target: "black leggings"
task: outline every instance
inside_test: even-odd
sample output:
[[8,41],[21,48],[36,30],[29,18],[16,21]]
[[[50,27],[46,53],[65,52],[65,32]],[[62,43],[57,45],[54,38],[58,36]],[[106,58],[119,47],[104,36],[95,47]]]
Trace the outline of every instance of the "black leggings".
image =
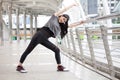
[[37,45],[38,44],[40,43],[41,44],[51,50],[55,52],[55,57],[57,64],[61,64],[60,53],[60,52],[59,48],[52,43],[48,40],[49,37],[53,37],[51,36],[51,32],[47,30],[49,29],[44,27],[40,29],[32,38],[30,43],[25,51],[22,55],[20,59],[20,62],[23,63],[27,56]]

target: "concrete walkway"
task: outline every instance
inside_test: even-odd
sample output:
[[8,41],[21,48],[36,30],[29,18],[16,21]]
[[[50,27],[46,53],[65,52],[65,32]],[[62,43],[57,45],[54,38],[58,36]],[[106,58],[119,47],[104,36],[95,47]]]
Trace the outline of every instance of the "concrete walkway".
[[50,50],[46,48],[41,45],[39,45],[32,51],[30,55],[29,54],[26,60],[25,59],[24,66],[27,71],[28,69],[28,73],[20,73],[16,71],[16,67],[20,58],[21,54],[23,53],[27,46],[29,42],[30,41],[24,42],[25,41],[16,42],[18,41],[13,41],[13,43],[11,44],[8,42],[5,43],[4,46],[0,46],[0,80],[109,80],[109,79],[88,69],[84,68],[84,67],[77,64],[68,58],[62,55],[61,54],[62,60],[63,65],[69,69],[71,70],[68,72],[57,72],[56,63],[54,56],[54,53]]
[[15,40],[12,44],[6,43],[5,42],[4,46],[0,46],[0,80],[79,80],[73,73],[69,72],[57,72],[56,69],[56,63],[54,57],[54,53],[41,45],[38,45],[27,58],[24,64],[25,69],[29,70],[28,71],[28,73],[20,73],[16,71],[16,66],[18,63],[20,56],[26,48],[29,42],[20,41],[20,43],[17,43]]

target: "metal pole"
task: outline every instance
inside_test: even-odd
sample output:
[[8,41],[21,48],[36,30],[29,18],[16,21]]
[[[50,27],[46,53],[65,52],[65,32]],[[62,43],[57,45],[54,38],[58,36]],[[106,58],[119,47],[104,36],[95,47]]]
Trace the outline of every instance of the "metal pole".
[[68,49],[70,49],[70,45],[69,36],[68,37],[69,34],[66,35],[66,36],[68,47]]
[[78,41],[80,53],[80,57],[82,62],[84,63],[84,57],[83,53],[82,44],[80,37],[79,31],[80,30],[76,29],[76,33]]
[[75,58],[77,61],[77,57],[78,57],[76,52],[75,41],[74,43],[74,39],[73,35],[74,37],[72,29],[70,29],[70,35],[72,42],[73,50],[75,54],[71,54],[76,57]]
[[31,39],[33,35],[33,16],[31,12],[30,15],[30,29]]
[[90,35],[91,35],[91,33],[89,29],[87,28],[85,28],[86,33],[87,37],[87,40],[89,48],[90,51],[92,64],[95,69],[96,67],[96,63],[95,56],[93,48],[93,46]]
[[64,45],[64,47],[68,48],[67,47],[66,37],[64,37],[63,39],[64,43],[63,41]]
[[37,15],[35,15],[35,34],[37,31]]
[[27,38],[26,35],[27,37],[26,29],[27,31],[26,26],[26,11],[24,11],[24,40],[25,42]]
[[17,24],[17,39],[18,43],[20,40],[20,34],[19,30],[20,32],[19,25],[19,9],[20,8],[16,9],[16,13],[17,17],[16,15],[17,20],[16,18],[17,22],[16,20]]
[[9,8],[8,14],[9,16],[9,30],[10,28],[9,33],[9,40],[11,44],[12,42],[12,5],[11,2],[8,8]]
[[101,27],[101,32],[104,46],[107,60],[109,69],[109,72],[112,77],[116,76],[115,75],[113,64],[112,59],[110,54],[110,50],[108,41],[107,36],[107,28],[106,30],[105,26],[101,26],[100,29]]
[[3,31],[2,18],[2,1],[0,1],[0,45],[3,45]]

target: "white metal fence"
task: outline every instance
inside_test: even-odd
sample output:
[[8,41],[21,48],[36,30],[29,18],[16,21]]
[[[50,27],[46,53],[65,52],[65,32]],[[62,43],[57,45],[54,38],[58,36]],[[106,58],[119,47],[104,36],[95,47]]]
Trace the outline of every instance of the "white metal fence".
[[[91,27],[86,27],[85,29],[81,28],[77,28],[76,30],[70,29],[68,32],[67,36],[63,39],[61,44],[59,44],[60,48],[65,52],[64,54],[71,58],[73,60],[85,66],[84,64],[87,64],[94,69],[94,71],[98,72],[100,73],[101,71],[107,73],[112,80],[115,80],[112,78],[116,78],[120,79],[120,27],[113,27],[109,28],[106,26],[102,25],[98,27],[93,29],[91,25]],[[120,15],[114,16],[116,15],[110,15],[110,16],[102,18],[98,18],[102,20],[107,18],[119,17]],[[93,20],[90,21],[95,21],[97,18]],[[91,22],[89,21],[91,20],[87,21],[85,22]]]

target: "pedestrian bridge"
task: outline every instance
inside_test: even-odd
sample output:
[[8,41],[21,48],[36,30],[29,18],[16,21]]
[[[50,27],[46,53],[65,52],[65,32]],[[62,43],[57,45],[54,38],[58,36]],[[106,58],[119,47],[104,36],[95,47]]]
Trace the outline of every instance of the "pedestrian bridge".
[[[107,1],[109,0],[102,0],[102,2],[105,7],[103,7],[103,12],[99,12],[97,16],[87,17],[86,17],[84,9],[81,5],[80,1],[78,0],[71,0],[71,3],[75,2],[79,3],[80,6],[75,8],[75,7],[70,10],[71,11],[65,12],[69,14],[71,18],[70,23],[77,21],[80,21],[82,18],[85,22],[85,24],[78,26],[74,28],[69,28],[68,33],[62,41],[58,36],[56,39],[50,38],[49,40],[51,41],[59,47],[61,51],[62,64],[67,68],[69,69],[69,72],[57,72],[56,69],[56,65],[57,67],[54,57],[54,53],[41,45],[38,45],[31,53],[27,58],[24,64],[26,70],[27,68],[28,72],[28,73],[21,74],[16,71],[16,67],[18,63],[19,59],[21,55],[29,44],[31,38],[37,30],[38,28],[39,22],[44,21],[44,20],[38,21],[41,19],[40,15],[47,15],[42,17],[44,18],[42,19],[48,20],[49,16],[53,14],[57,10],[66,6],[65,3],[63,5],[62,3],[67,0],[49,0],[45,1],[41,0],[33,0],[35,1],[29,0],[0,0],[0,72],[0,79],[3,80],[28,80],[32,79],[37,80],[119,80],[120,78],[120,26],[119,22],[120,16],[119,7],[120,5],[119,0],[117,5],[113,11],[114,12],[110,12],[109,8]],[[23,15],[22,19],[21,20],[20,15]],[[28,23],[27,21],[28,18]]]
[[[4,46],[0,46],[0,72],[0,79],[3,80],[28,80],[32,79],[37,80],[110,80],[109,78],[105,76],[101,73],[95,72],[98,70],[94,71],[86,67],[85,68],[85,63],[84,66],[75,62],[76,61],[71,60],[71,58],[67,57],[64,55],[62,54],[66,52],[61,52],[62,64],[71,71],[67,72],[57,72],[56,69],[57,71],[56,65],[57,67],[54,57],[54,53],[41,45],[38,45],[27,58],[24,64],[25,69],[29,72],[27,73],[20,73],[16,71],[16,67],[18,63],[18,61],[21,55],[27,46],[29,42],[29,40],[26,41],[22,40],[18,43],[17,41],[13,41],[13,43],[12,44],[8,43],[9,42],[4,43]],[[56,41],[53,39],[49,39],[54,42]]]

